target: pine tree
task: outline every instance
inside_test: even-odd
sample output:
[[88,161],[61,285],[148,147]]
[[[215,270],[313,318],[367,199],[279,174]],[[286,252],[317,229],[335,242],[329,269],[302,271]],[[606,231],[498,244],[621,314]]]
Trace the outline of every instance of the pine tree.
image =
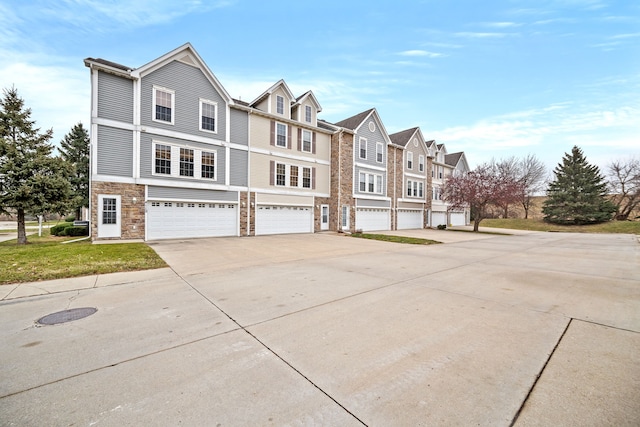
[[542,212],[545,214],[544,220],[551,223],[572,225],[591,224],[610,220],[617,208],[607,198],[607,185],[597,166],[589,164],[580,148],[574,146],[570,154],[566,152],[562,162],[554,170],[555,180],[549,184],[547,195]]
[[72,170],[71,174],[69,178],[72,193],[71,202],[72,206],[75,210],[76,221],[81,219],[81,211],[83,207],[88,207],[89,203],[89,136],[87,130],[83,127],[82,123],[78,123],[72,129],[63,139],[60,143],[60,151],[62,159],[66,161],[70,166]]
[[0,101],[0,212],[17,214],[18,244],[26,244],[25,214],[43,214],[47,212],[60,212],[67,201],[69,193],[68,168],[62,159],[50,156],[54,147],[48,143],[52,136],[52,129],[40,134],[40,128],[34,128],[35,121],[30,120],[31,110],[24,108],[24,100],[19,97],[16,89],[4,90],[4,96]]

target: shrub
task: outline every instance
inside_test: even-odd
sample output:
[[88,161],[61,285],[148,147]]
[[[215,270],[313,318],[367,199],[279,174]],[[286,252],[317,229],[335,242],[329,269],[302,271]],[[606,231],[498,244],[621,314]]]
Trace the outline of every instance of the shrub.
[[439,224],[437,227],[438,230],[444,230],[446,229],[446,225],[444,224]]
[[65,217],[65,222],[72,222],[76,220],[75,215],[72,215]]
[[52,235],[59,236],[64,234],[60,234],[67,228],[73,226],[73,223],[69,222],[64,222],[50,228],[50,232]]
[[63,229],[60,234],[62,236],[87,236],[88,234],[88,227],[80,226],[73,226],[73,225]]

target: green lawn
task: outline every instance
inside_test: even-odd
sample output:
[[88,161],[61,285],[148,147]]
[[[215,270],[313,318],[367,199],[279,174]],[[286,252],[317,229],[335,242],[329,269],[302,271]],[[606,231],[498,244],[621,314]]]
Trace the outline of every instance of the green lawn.
[[485,219],[480,223],[480,227],[487,227],[539,231],[552,231],[591,233],[613,233],[640,234],[640,222],[636,221],[612,221],[604,223],[591,225],[577,226],[558,225],[547,223],[541,220],[531,219]]
[[354,233],[350,235],[353,237],[360,238],[383,241],[398,243],[413,244],[424,245],[437,244],[442,243],[437,241],[427,239],[408,237],[402,236],[398,236],[379,234]]
[[149,247],[143,243],[104,244],[94,245],[88,240],[64,244],[60,242],[67,240],[72,240],[78,238],[50,236],[47,229],[40,238],[36,235],[28,236],[29,244],[18,246],[15,240],[0,243],[0,285],[12,283],[55,279],[116,272],[141,270],[166,267],[166,263]]

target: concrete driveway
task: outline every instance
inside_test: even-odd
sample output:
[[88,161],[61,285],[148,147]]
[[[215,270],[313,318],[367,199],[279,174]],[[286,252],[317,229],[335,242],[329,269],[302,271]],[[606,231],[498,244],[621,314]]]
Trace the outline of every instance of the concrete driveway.
[[[518,425],[640,425],[640,247],[637,236],[549,233],[504,236],[415,229],[412,234],[449,243],[429,246],[415,246],[364,240],[333,234],[250,237],[157,242],[150,244],[172,267],[150,271],[1,287],[0,318],[0,425],[379,425]],[[35,320],[50,313],[76,307],[97,307],[95,315],[54,326],[36,326]]]

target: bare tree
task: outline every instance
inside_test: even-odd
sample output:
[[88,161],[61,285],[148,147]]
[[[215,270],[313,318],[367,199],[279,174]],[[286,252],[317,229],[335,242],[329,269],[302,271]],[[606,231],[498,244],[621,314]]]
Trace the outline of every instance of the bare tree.
[[523,191],[519,202],[522,206],[525,213],[525,219],[527,219],[532,199],[536,194],[544,193],[543,192],[546,186],[546,181],[548,173],[544,163],[537,158],[533,153],[518,161],[518,174]]
[[500,173],[494,162],[480,165],[466,175],[458,176],[449,176],[445,181],[443,191],[443,199],[450,204],[450,209],[459,209],[470,207],[474,221],[474,231],[478,231],[480,222],[487,217],[487,208],[492,205],[501,206],[517,202],[522,190],[521,185],[517,180]]
[[611,194],[611,201],[616,205],[617,209],[614,219],[619,220],[627,220],[632,211],[640,204],[640,160],[633,158],[626,161],[616,160],[608,165],[608,180],[609,190]]
[[[493,160],[495,170],[499,176],[501,178],[506,181],[516,181],[520,179],[520,161],[514,156],[495,162]],[[501,209],[503,218],[508,218],[509,206],[517,201],[510,197],[506,197],[496,201],[496,205]]]

